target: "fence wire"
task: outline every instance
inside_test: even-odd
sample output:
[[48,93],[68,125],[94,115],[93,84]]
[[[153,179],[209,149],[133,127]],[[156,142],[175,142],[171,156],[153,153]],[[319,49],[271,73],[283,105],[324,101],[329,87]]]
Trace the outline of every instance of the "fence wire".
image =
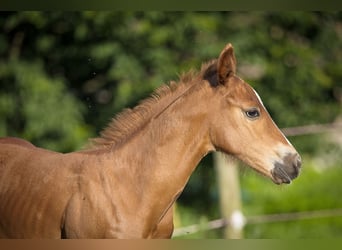
[[[342,208],[337,208],[335,209],[328,209],[322,210],[306,211],[287,213],[270,214],[266,215],[247,216],[245,219],[246,224],[256,224],[267,223],[284,222],[302,220],[314,219],[321,218],[338,217],[342,217]],[[174,230],[173,237],[177,237],[196,233],[202,231],[212,230],[229,226],[230,221],[222,218],[218,219],[206,222],[207,223],[196,224],[180,228],[177,228]]]
[[283,133],[287,136],[295,136],[311,134],[316,134],[320,133],[333,132],[339,130],[341,131],[342,127],[342,122],[334,122],[336,123],[324,124],[317,124],[311,125],[301,126],[286,128],[281,129]]

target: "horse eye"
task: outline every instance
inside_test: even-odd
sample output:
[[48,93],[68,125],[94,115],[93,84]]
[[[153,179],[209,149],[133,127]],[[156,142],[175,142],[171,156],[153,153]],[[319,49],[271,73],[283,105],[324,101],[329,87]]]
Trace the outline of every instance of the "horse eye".
[[259,117],[260,116],[260,112],[255,108],[245,111],[246,116],[251,119],[255,119]]

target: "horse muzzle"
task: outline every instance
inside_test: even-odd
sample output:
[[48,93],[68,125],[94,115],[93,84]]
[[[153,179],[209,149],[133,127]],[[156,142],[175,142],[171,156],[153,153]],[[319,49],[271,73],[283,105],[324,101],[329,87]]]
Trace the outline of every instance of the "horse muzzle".
[[297,153],[293,154],[289,154],[287,155],[283,158],[282,162],[276,162],[274,163],[274,167],[271,171],[272,179],[274,183],[279,184],[285,183],[288,184],[299,175],[302,163],[300,155]]

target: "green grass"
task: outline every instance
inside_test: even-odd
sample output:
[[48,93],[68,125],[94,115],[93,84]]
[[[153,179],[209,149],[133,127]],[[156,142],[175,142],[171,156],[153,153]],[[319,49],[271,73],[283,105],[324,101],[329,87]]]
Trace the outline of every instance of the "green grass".
[[[303,168],[300,176],[290,185],[276,185],[269,180],[253,172],[249,169],[242,169],[240,178],[243,212],[246,217],[270,214],[292,213],[304,211],[310,211],[342,208],[342,162],[338,161],[331,165],[324,166],[324,161],[315,161],[305,157]],[[334,217],[303,219],[297,218],[296,220],[281,222],[273,222],[253,224],[247,224],[244,229],[244,238],[274,238],[289,239],[312,238],[337,238],[342,236],[342,216],[336,216]],[[176,222],[177,227],[200,223],[206,221],[219,218],[210,214],[199,213],[191,206],[186,207],[178,205],[177,210],[178,218]],[[221,238],[222,234],[222,230],[203,231],[195,234],[189,234],[178,238]],[[211,204],[217,208],[210,210],[213,211],[218,210],[218,204]]]
[[[316,165],[307,159],[300,177],[290,185],[275,186],[256,176],[246,176],[241,178],[242,193],[243,201],[243,208],[245,215],[271,214],[278,213],[287,213],[305,211],[312,211],[326,209],[342,208],[342,187],[341,183],[342,173],[342,164],[338,164],[326,167]],[[342,236],[342,217],[328,217],[330,218],[309,219],[284,222],[270,223],[251,225],[247,225],[245,229],[245,236],[248,238],[323,238],[338,237]]]

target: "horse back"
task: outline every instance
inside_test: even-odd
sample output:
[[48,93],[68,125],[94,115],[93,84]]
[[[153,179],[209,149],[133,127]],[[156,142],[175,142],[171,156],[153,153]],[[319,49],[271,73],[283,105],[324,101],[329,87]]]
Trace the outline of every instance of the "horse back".
[[28,148],[36,147],[33,144],[28,141],[26,141],[26,140],[14,137],[2,137],[4,138],[0,138],[0,144],[12,144],[25,147],[30,147]]

